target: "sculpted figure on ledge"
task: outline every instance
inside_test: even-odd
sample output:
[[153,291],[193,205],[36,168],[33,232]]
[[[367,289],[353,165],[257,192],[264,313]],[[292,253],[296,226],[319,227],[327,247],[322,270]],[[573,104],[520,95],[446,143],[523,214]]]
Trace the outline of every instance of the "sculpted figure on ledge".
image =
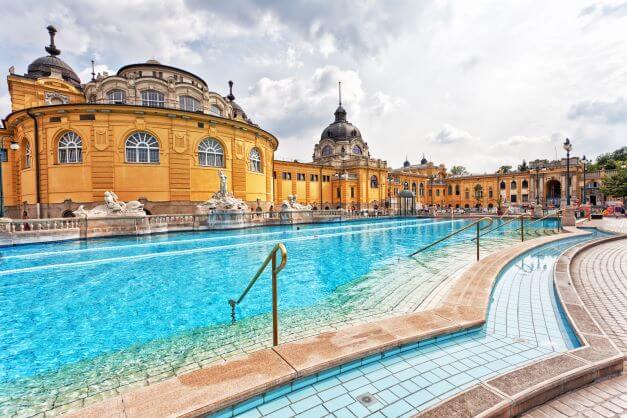
[[78,209],[73,212],[76,217],[104,217],[127,216],[147,216],[143,209],[144,205],[140,202],[135,200],[126,203],[119,200],[118,196],[113,191],[105,191],[104,196],[104,204],[99,205],[87,211],[82,204]]
[[212,197],[206,201],[198,205],[197,206],[197,213],[202,214],[206,214],[214,212],[220,212],[243,213],[248,210],[248,207],[244,201],[233,196],[233,194],[227,191],[227,176],[221,169],[218,174],[220,181],[220,188],[218,192],[214,193]]

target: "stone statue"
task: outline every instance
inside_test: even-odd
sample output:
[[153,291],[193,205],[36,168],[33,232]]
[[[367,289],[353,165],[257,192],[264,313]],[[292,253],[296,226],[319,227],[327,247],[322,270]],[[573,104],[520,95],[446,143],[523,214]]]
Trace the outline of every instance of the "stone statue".
[[92,209],[86,210],[83,205],[80,205],[78,209],[73,212],[76,216],[81,217],[93,218],[96,217],[104,217],[127,216],[140,217],[147,216],[143,208],[144,206],[140,201],[130,201],[127,203],[120,201],[117,195],[113,192],[109,191],[105,191],[104,196],[104,204],[98,205]]
[[303,205],[296,202],[296,195],[288,195],[288,200],[284,201],[283,202],[281,206],[281,211],[308,211],[312,210],[312,209],[311,205]]
[[220,183],[220,194],[225,195],[226,195],[227,191],[227,178],[225,174],[222,170],[219,171]]
[[223,171],[219,171],[220,187],[219,191],[213,194],[211,198],[197,206],[197,213],[202,214],[206,214],[218,212],[225,213],[223,212],[232,213],[243,213],[248,210],[248,207],[244,201],[235,197],[231,193],[227,191],[227,176]]

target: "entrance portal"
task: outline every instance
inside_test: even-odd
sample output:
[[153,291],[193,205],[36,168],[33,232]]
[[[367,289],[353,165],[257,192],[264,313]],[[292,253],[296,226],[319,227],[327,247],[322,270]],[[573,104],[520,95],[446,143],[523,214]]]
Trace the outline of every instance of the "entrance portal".
[[561,183],[557,180],[550,180],[546,186],[547,193],[546,194],[546,199],[547,205],[552,205],[558,208],[561,204]]

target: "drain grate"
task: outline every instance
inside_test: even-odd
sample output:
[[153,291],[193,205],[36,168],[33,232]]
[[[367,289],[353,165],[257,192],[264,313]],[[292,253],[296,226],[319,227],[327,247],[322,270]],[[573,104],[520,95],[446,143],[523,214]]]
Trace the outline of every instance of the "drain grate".
[[378,401],[374,396],[369,393],[365,393],[360,395],[359,396],[358,394],[357,399],[361,404],[365,406],[369,406],[374,404],[378,402]]

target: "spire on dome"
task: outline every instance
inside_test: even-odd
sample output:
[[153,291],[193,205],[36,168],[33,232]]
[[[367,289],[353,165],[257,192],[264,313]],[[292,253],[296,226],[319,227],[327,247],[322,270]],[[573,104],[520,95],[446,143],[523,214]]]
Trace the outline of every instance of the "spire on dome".
[[341,87],[341,81],[338,82],[339,98],[339,106],[343,105],[342,104]]
[[47,28],[50,38],[50,45],[46,47],[45,48],[46,52],[48,52],[51,56],[55,56],[60,55],[61,51],[56,47],[54,40],[55,35],[57,31],[55,27],[51,25],[50,24]]
[[234,97],[232,89],[233,85],[233,81],[229,80],[228,85],[229,83],[229,95],[227,97],[230,101],[234,101],[235,99],[235,95]]

